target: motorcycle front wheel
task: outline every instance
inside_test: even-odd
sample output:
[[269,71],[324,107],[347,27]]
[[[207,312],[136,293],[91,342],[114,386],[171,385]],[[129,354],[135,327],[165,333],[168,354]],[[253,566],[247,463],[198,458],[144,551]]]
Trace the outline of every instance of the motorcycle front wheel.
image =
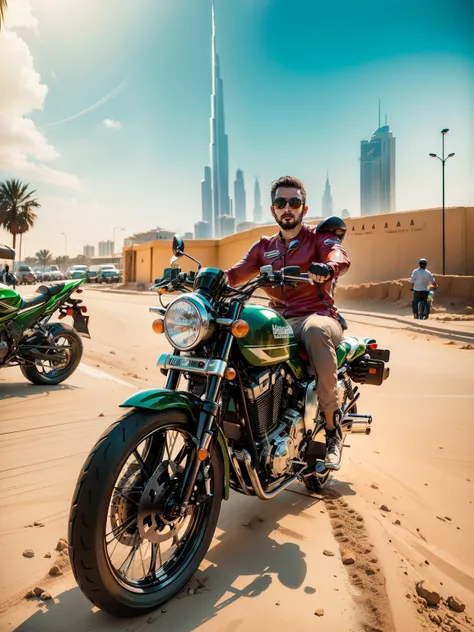
[[69,554],[74,575],[83,593],[98,608],[116,617],[134,617],[150,612],[172,597],[191,579],[209,548],[218,520],[223,492],[224,475],[221,453],[215,449],[210,459],[208,495],[200,473],[187,512],[181,517],[172,512],[186,467],[193,452],[192,437],[195,426],[185,413],[179,410],[161,412],[137,409],[127,413],[116,423],[109,427],[98,441],[84,465],[74,493],[69,522]]

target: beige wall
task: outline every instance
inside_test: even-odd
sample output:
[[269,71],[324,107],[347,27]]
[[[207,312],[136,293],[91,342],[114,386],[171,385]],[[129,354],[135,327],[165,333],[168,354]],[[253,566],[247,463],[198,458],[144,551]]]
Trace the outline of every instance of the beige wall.
[[[417,265],[418,259],[422,257],[428,258],[428,268],[438,274],[442,271],[441,238],[441,208],[346,219],[348,230],[344,243],[352,262],[350,270],[340,281],[341,285],[381,281],[407,277]],[[452,275],[474,275],[474,207],[455,207],[446,209],[446,272]],[[205,265],[226,269],[239,260],[253,243],[263,235],[270,235],[276,233],[276,226],[272,224],[258,227],[218,240],[189,240],[186,244],[186,251]],[[125,248],[124,253],[136,251],[136,278],[129,278],[126,270],[126,282],[137,281],[147,283],[162,275],[164,268],[169,267],[169,260],[172,255],[171,241],[162,240]],[[194,262],[182,260],[183,270],[196,270]],[[319,222],[311,221],[313,225]]]

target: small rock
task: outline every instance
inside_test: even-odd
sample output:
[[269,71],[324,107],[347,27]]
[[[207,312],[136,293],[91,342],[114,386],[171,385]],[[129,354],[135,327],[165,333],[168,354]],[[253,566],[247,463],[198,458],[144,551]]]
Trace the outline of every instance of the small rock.
[[429,616],[430,620],[434,623],[438,625],[440,625],[442,622],[442,617],[439,615],[434,613],[430,613]]
[[360,515],[358,515],[356,519],[359,522],[363,522],[364,520],[362,516]]
[[34,588],[34,593],[36,596],[40,596],[44,591],[44,589],[38,586]]
[[61,574],[62,574],[61,571],[57,565],[53,565],[50,569],[49,571],[49,575],[52,576],[57,576]]
[[397,526],[401,526],[401,523],[399,519],[396,520],[392,523]]
[[35,527],[44,527],[45,525],[43,523],[35,521],[33,524]]
[[163,614],[167,612],[167,609],[163,608],[161,609],[161,613],[163,613]]
[[418,603],[423,606],[426,607],[428,606],[426,599],[419,597],[418,599]]
[[108,354],[115,355],[116,355],[116,352],[112,350],[108,352],[110,353]]
[[324,609],[317,609],[314,614],[319,617],[325,616],[324,615]]
[[377,570],[373,567],[372,566],[368,566],[365,571],[366,573],[366,575],[370,576],[376,574]]
[[473,314],[473,307],[469,306],[466,306],[464,310],[464,314],[469,315]]
[[54,550],[61,551],[68,546],[67,541],[61,538],[57,542],[56,549]]
[[334,529],[338,529],[343,527],[344,525],[343,521],[337,520],[333,523]]
[[423,607],[419,607],[417,610],[418,613],[423,614],[424,610]]
[[188,590],[188,594],[190,595],[194,595],[196,592],[193,588],[189,588]]
[[372,563],[377,564],[378,562],[378,558],[376,557],[374,557],[369,560]]
[[424,580],[422,580],[416,584],[416,588],[417,594],[425,600],[429,606],[436,606],[439,602],[441,598],[440,594],[428,583]]
[[439,516],[436,516],[437,519],[441,521],[445,522],[445,519]]
[[408,592],[406,595],[407,600],[408,599],[412,598],[411,597],[411,596]]
[[48,558],[47,559],[51,558],[51,553],[47,552],[44,556],[44,558]]
[[387,507],[388,506],[384,504],[380,506],[380,510],[383,511],[388,512],[392,511]]
[[426,560],[423,562],[427,565],[430,565],[430,562],[427,560]]
[[274,605],[279,606],[280,606],[280,601],[277,601],[279,602],[275,602],[277,603]]
[[97,416],[99,417],[103,417],[106,416],[102,413],[101,413]]
[[36,596],[33,590],[28,590],[24,597],[26,599],[30,599],[35,597]]
[[454,610],[458,612],[463,612],[465,609],[465,605],[458,597],[454,596],[449,596],[447,602],[449,607]]
[[23,551],[22,555],[27,558],[33,558],[35,555],[34,551],[31,549],[25,549],[27,550]]
[[371,483],[371,488],[374,489],[378,490],[379,488],[379,486],[377,484],[373,483],[372,485]]
[[40,596],[41,599],[44,600],[50,600],[52,597],[50,593],[46,591],[44,591]]
[[447,516],[445,516],[445,519],[449,521],[453,520],[450,518],[452,517]]
[[471,624],[472,623],[472,619],[468,616],[466,616],[465,619],[468,624]]
[[334,552],[328,550],[324,550],[323,553],[323,555],[330,557],[331,557],[335,555]]
[[346,550],[342,552],[341,558],[344,565],[351,565],[355,563],[355,557],[354,553],[350,550]]

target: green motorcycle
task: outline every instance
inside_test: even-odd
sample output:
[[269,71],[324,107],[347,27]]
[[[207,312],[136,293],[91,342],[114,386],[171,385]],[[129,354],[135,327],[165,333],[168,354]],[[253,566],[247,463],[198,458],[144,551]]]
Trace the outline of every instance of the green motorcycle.
[[[24,300],[13,288],[0,284],[0,368],[19,366],[24,376],[32,383],[43,385],[56,385],[70,377],[81,361],[83,350],[82,340],[79,334],[90,338],[88,326],[89,316],[84,315],[87,310],[80,299],[72,298],[73,292],[82,293],[80,286],[85,279],[65,282],[50,286],[42,285],[37,290],[38,295]],[[55,311],[59,311],[59,321],[70,315],[73,319],[73,327],[62,322],[49,322]],[[14,251],[5,246],[0,246],[0,259],[14,259]]]
[[[313,375],[305,352],[298,346],[289,323],[272,308],[248,303],[257,288],[270,285],[283,287],[311,281],[295,265],[276,272],[271,265],[264,266],[257,277],[238,288],[229,287],[224,270],[199,267],[197,274],[186,274],[177,269],[153,286],[160,294],[176,290],[183,293],[166,306],[149,308],[158,316],[153,323],[154,333],[164,333],[173,350],[160,356],[157,363],[166,380],[166,386],[138,392],[121,404],[127,412],[103,433],[85,461],[74,492],[69,521],[69,555],[77,584],[92,603],[114,616],[127,617],[147,613],[175,595],[194,575],[212,542],[223,498],[228,500],[230,490],[269,501],[298,480],[311,491],[320,491],[329,483],[331,472],[325,468],[325,425],[319,407]],[[355,413],[360,393],[355,383],[381,385],[388,376],[389,351],[378,349],[375,339],[347,337],[337,350],[339,406],[343,412],[343,433],[370,433],[372,417]],[[172,264],[185,254],[181,237],[174,236]]]

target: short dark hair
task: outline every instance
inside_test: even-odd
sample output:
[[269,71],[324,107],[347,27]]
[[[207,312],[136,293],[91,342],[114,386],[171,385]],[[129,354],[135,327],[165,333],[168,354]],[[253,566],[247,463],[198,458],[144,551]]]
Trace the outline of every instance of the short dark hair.
[[302,182],[298,178],[290,176],[284,176],[272,182],[271,189],[271,198],[272,204],[275,199],[275,195],[278,188],[293,188],[300,189],[302,193],[303,197],[303,204],[306,200],[306,191],[304,186]]

